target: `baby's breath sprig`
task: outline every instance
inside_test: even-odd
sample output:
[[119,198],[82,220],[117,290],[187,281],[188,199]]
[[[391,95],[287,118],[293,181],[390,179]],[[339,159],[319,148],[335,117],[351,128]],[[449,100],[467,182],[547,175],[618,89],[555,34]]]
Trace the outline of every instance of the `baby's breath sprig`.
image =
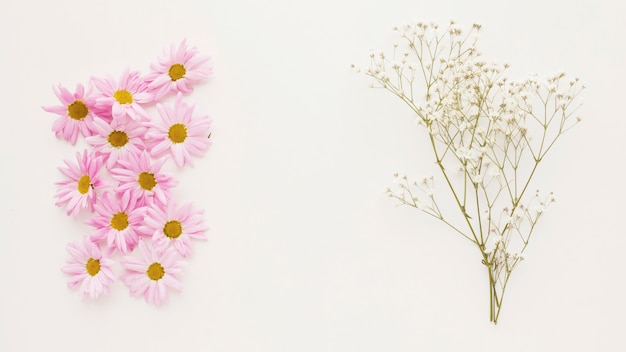
[[582,120],[575,114],[580,104],[575,100],[584,88],[578,78],[568,79],[563,72],[542,80],[533,75],[522,81],[512,81],[503,74],[509,66],[484,61],[476,44],[481,25],[475,23],[467,33],[451,21],[445,30],[434,23],[417,23],[393,28],[402,41],[394,46],[390,57],[382,52],[370,52],[370,66],[364,69],[351,65],[355,70],[372,78],[371,87],[383,88],[399,98],[417,115],[416,122],[427,130],[436,163],[459,211],[455,216],[444,215],[437,203],[434,191],[434,176],[412,181],[407,176],[395,174],[396,187],[385,190],[388,196],[438,219],[474,244],[478,249],[488,273],[490,290],[490,321],[497,324],[506,287],[512,272],[521,261],[537,223],[547,207],[555,201],[553,194],[543,195],[538,191],[529,196],[531,181],[539,165],[561,135]]

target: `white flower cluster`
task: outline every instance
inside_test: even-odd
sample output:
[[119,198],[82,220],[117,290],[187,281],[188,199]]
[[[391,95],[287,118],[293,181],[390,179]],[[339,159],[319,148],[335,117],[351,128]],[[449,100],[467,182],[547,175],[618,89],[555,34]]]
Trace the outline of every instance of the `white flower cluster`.
[[412,180],[410,181],[406,175],[396,172],[394,175],[394,183],[400,191],[399,193],[394,192],[391,188],[386,188],[385,192],[388,197],[392,197],[398,199],[404,204],[409,205],[428,212],[437,213],[434,197],[434,177],[432,176],[421,178],[420,182]]
[[436,202],[433,190],[434,177],[425,178],[418,182],[409,180],[407,176],[395,174],[396,190],[387,189],[387,195],[437,218],[474,243],[480,250],[483,262],[489,269],[492,292],[492,321],[496,321],[500,308],[499,300],[513,269],[520,261],[539,218],[547,206],[555,201],[552,193],[541,199],[538,193],[524,204],[530,183],[540,163],[559,137],[581,120],[575,113],[579,105],[576,99],[584,87],[578,78],[568,79],[563,72],[540,80],[535,74],[522,81],[513,81],[504,76],[509,65],[486,62],[477,46],[480,24],[474,24],[469,31],[462,30],[453,20],[444,30],[434,23],[420,22],[393,28],[402,40],[393,46],[393,53],[370,52],[370,66],[364,69],[353,66],[356,72],[365,74],[373,79],[371,86],[385,89],[399,98],[416,114],[416,122],[425,128],[434,153],[435,160],[452,194],[454,203],[461,212],[461,221],[453,221],[444,216]]

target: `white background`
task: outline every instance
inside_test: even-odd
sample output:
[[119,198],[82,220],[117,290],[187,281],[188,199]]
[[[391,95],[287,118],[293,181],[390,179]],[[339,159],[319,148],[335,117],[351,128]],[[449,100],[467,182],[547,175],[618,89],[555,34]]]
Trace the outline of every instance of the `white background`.
[[[624,83],[626,79],[624,3],[615,1],[525,1],[321,0],[301,2],[291,0],[169,1],[71,1],[7,2],[0,13],[0,101],[2,106],[0,141],[2,200],[0,204],[0,351],[399,351],[624,351],[625,280],[624,179]],[[367,65],[369,49],[391,49],[391,26],[414,20],[446,22],[452,17],[467,29],[474,21],[483,24],[480,46],[490,59],[511,63],[513,79],[532,71],[544,76],[562,70],[581,77],[589,88],[584,92],[583,123],[564,136],[537,175],[537,185],[555,192],[559,201],[545,214],[524,261],[510,282],[499,325],[488,323],[488,287],[486,273],[475,248],[440,224],[413,209],[398,207],[382,193],[397,169],[418,177],[431,172],[431,154],[419,140],[425,137],[407,110],[386,91],[367,89],[369,80],[350,71],[350,63]],[[157,308],[129,295],[121,281],[112,285],[109,297],[83,302],[76,291],[67,290],[60,268],[67,258],[64,245],[90,231],[54,206],[54,182],[62,177],[56,168],[79,149],[55,138],[50,128],[55,117],[39,107],[57,104],[50,85],[60,83],[70,88],[94,75],[118,74],[127,66],[145,71],[164,47],[183,38],[214,58],[215,75],[188,98],[198,103],[197,110],[213,116],[213,146],[195,167],[176,174],[181,182],[175,194],[205,209],[210,241],[198,244],[185,274],[183,294],[172,294],[168,306]]]

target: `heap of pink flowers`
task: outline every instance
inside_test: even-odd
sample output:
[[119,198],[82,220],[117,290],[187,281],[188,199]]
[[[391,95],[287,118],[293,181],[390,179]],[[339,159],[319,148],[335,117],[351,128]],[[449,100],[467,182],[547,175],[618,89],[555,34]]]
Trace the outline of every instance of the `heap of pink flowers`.
[[[183,98],[193,90],[193,85],[207,78],[212,72],[207,56],[200,55],[195,47],[191,48],[183,41],[178,45],[171,45],[151,66],[151,72],[146,75],[127,69],[118,77],[92,77],[86,87],[79,83],[73,93],[62,85],[52,88],[62,105],[44,107],[44,110],[59,115],[52,128],[58,139],[64,139],[75,146],[80,136],[91,148],[76,153],[76,161],[65,160],[65,166],[58,168],[64,176],[64,180],[57,182],[56,205],[65,208],[67,214],[77,219],[80,213],[87,213],[87,224],[93,227],[93,231],[79,240],[68,244],[67,249],[70,257],[62,271],[70,276],[68,282],[70,288],[77,287],[83,297],[95,298],[108,293],[110,284],[116,280],[115,264],[118,257],[124,272],[118,276],[128,287],[132,296],[144,296],[146,301],[158,305],[167,302],[169,289],[180,291],[182,287],[179,277],[186,260],[192,253],[193,241],[206,239],[202,210],[195,208],[191,202],[179,203],[173,198],[171,190],[179,183],[172,175],[161,170],[166,162],[173,162],[179,169],[192,164],[194,157],[201,156],[211,144],[209,130],[211,121],[208,116],[194,114],[194,106],[186,104]],[[155,106],[158,116],[149,116],[147,108]]]

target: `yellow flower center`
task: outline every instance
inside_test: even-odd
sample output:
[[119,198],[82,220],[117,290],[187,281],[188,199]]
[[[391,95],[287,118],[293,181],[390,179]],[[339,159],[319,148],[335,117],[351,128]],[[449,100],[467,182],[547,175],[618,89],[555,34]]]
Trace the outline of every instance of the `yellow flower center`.
[[185,67],[181,64],[178,64],[178,63],[171,66],[168,73],[172,81],[176,81],[177,80],[183,78],[186,73],[186,71]]
[[94,276],[98,274],[100,270],[100,261],[96,259],[90,258],[89,258],[85,266],[88,274],[92,276]]
[[157,281],[161,279],[164,275],[165,271],[163,267],[160,263],[156,262],[153,262],[149,267],[146,272],[147,276],[152,280]]
[[118,103],[123,104],[128,104],[133,103],[133,97],[131,93],[126,90],[117,90],[113,95],[113,96],[117,101]]
[[119,212],[115,214],[114,214],[110,221],[110,227],[118,231],[121,231],[127,228],[129,224],[128,221],[128,215],[124,212]]
[[173,125],[169,128],[168,136],[170,140],[174,143],[180,143],[184,142],[187,136],[187,130],[185,125],[183,124],[178,123]]
[[151,190],[156,186],[157,182],[154,176],[154,174],[146,172],[142,172],[139,176],[137,181],[142,189],[147,190]]
[[79,179],[77,188],[80,194],[85,194],[88,192],[89,188],[91,185],[91,181],[89,176],[88,175],[84,175]]
[[78,100],[77,100],[68,106],[68,116],[73,119],[76,120],[82,120],[88,115],[89,111],[87,107],[82,101]]
[[165,235],[166,236],[171,239],[175,239],[179,237],[182,233],[182,225],[179,221],[175,220],[172,220],[167,222],[164,226],[163,231]]
[[114,131],[110,133],[108,137],[108,141],[110,145],[114,147],[119,148],[125,145],[129,140],[128,136],[125,132],[121,131],[114,130]]

